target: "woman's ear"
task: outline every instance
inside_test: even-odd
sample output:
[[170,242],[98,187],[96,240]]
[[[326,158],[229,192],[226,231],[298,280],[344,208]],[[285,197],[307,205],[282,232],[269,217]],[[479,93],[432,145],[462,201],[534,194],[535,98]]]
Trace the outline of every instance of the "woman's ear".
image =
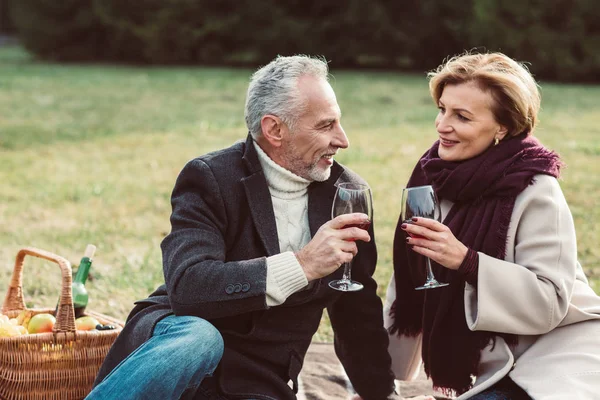
[[500,125],[499,129],[496,133],[495,135],[495,139],[499,139],[497,140],[500,141],[504,139],[507,135],[508,134],[508,130],[505,126],[501,125]]
[[284,132],[283,131],[286,127],[279,117],[272,115],[267,114],[263,116],[261,120],[261,124],[262,136],[274,147],[280,147],[282,143],[282,140]]

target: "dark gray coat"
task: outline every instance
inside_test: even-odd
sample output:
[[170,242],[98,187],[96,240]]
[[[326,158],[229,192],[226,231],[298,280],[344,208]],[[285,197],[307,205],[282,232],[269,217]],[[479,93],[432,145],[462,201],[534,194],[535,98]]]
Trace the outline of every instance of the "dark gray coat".
[[[283,305],[269,308],[266,304],[266,257],[280,253],[275,219],[269,189],[251,139],[192,160],[180,172],[172,194],[172,230],[162,243],[165,283],[147,298],[138,302],[128,317],[126,326],[111,349],[97,377],[97,382],[104,378],[118,363],[150,337],[156,322],[169,314],[198,316],[211,322],[223,335],[225,346],[224,355],[214,375],[223,394],[233,398],[293,400],[297,389],[297,378],[312,337],[319,325],[323,310],[327,308],[335,335],[335,349],[356,390],[367,400],[386,399],[393,390],[393,377],[390,369],[391,361],[387,351],[388,337],[383,327],[382,306],[372,275],[375,269],[377,254],[374,239],[370,243],[358,242],[359,252],[353,263],[353,278],[363,283],[365,287],[361,292],[343,293],[328,288],[328,281],[341,278],[341,269],[289,297]],[[312,236],[330,217],[336,180],[364,182],[359,176],[335,162],[330,179],[309,185],[309,223]],[[294,390],[288,386],[289,379],[294,383]]]

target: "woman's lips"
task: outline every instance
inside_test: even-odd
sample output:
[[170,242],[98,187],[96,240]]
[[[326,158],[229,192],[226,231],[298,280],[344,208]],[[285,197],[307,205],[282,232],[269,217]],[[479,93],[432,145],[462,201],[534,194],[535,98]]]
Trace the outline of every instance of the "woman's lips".
[[458,141],[454,141],[445,139],[440,139],[440,144],[445,147],[451,147],[459,143]]

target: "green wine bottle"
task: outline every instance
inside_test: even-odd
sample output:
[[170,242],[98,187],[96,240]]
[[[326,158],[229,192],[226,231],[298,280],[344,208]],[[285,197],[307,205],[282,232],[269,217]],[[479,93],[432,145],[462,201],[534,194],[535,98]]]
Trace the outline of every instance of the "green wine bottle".
[[88,244],[85,251],[84,255],[81,260],[75,277],[72,283],[72,292],[75,317],[76,318],[83,316],[86,307],[88,303],[88,293],[85,284],[87,280],[90,268],[92,264],[93,258],[96,248],[94,245]]

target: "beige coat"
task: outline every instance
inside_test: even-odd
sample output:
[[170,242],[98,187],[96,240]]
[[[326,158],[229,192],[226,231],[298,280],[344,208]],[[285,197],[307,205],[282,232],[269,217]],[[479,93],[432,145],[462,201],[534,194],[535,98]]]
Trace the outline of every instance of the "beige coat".
[[[572,217],[557,180],[545,175],[538,175],[536,180],[517,197],[508,232],[506,260],[501,260],[479,253],[478,287],[466,285],[464,299],[467,323],[471,330],[509,333],[519,335],[519,344],[512,352],[501,337],[497,337],[495,347],[489,346],[482,351],[480,369],[473,388],[457,399],[467,399],[491,386],[507,374],[535,400],[600,399],[600,299],[590,287],[577,259],[576,237]],[[421,363],[421,339],[394,336],[390,338],[390,351],[397,380],[409,380],[417,374]],[[388,289],[384,314],[386,327],[390,327],[389,308],[395,298],[395,286],[393,276]],[[453,204],[442,200],[442,214],[446,215]]]

